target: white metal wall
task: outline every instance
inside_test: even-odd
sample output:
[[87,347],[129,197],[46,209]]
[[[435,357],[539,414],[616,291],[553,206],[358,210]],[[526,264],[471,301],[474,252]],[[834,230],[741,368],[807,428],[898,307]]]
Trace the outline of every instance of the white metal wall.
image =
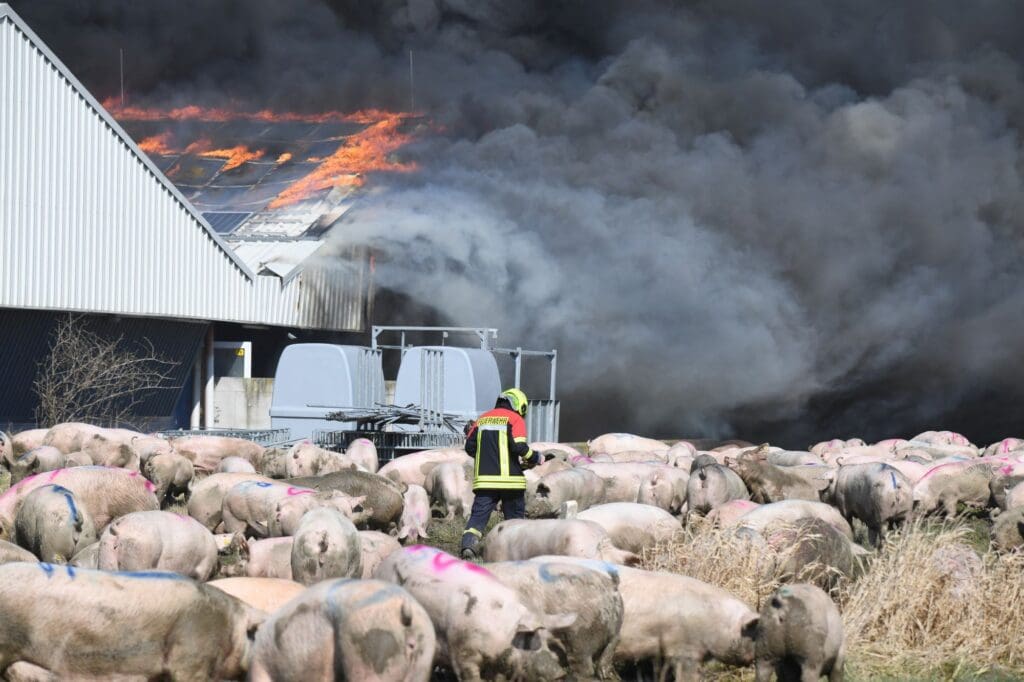
[[354,277],[315,267],[283,285],[278,277],[255,277],[215,234],[113,120],[8,6],[0,4],[0,307],[69,310],[347,330],[363,328],[363,286],[348,288]]

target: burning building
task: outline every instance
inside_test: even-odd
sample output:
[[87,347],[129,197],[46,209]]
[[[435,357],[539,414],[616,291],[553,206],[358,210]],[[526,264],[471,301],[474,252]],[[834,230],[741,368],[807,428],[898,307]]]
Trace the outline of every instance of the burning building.
[[[164,111],[123,107],[97,101],[10,7],[0,4],[0,236],[0,343],[4,359],[0,366],[0,425],[32,423],[36,400],[31,386],[37,367],[48,351],[46,341],[60,316],[76,313],[93,332],[131,342],[146,339],[160,355],[176,361],[171,390],[156,392],[140,405],[140,425],[258,426],[243,413],[232,416],[220,402],[221,376],[243,380],[270,375],[280,350],[290,339],[337,340],[366,328],[373,302],[372,255],[355,245],[342,258],[321,256],[324,233],[357,201],[366,171],[405,171],[389,154],[406,142],[407,117],[376,112],[314,116],[189,108]],[[249,406],[269,399],[256,383],[234,388]]]

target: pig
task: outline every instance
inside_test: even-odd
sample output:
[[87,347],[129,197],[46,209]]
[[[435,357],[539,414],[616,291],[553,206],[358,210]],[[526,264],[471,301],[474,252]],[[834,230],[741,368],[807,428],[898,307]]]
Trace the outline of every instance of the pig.
[[367,438],[358,438],[348,445],[345,452],[348,458],[352,461],[360,468],[371,473],[377,473],[379,469],[379,462],[377,450],[375,444]]
[[889,465],[880,463],[843,466],[838,470],[833,485],[833,502],[850,525],[856,517],[868,527],[870,545],[880,546],[881,532],[886,528],[892,528],[898,523],[904,521],[911,511],[913,487],[903,474]]
[[175,452],[173,447],[167,439],[160,436],[152,435],[140,435],[131,438],[129,442],[132,447],[139,456],[140,467],[144,467],[146,463],[152,456],[160,454],[170,454]]
[[246,577],[262,577],[292,580],[291,557],[294,538],[289,536],[264,539],[248,539],[243,549],[243,563],[242,568]]
[[706,517],[713,527],[723,528],[735,525],[739,518],[749,511],[760,506],[758,503],[743,499],[738,500],[733,500],[719,505],[711,510]]
[[556,515],[562,503],[569,500],[577,501],[579,508],[583,509],[604,501],[604,481],[593,472],[583,468],[576,468],[550,474],[539,479],[535,491],[528,491],[526,495],[526,514],[532,518],[552,517]]
[[314,489],[322,493],[336,491],[352,497],[365,497],[364,505],[370,514],[366,522],[371,529],[388,530],[398,522],[403,510],[403,502],[404,486],[377,474],[350,469],[331,473],[322,476],[291,479],[287,481],[290,485]]
[[699,665],[704,661],[714,659],[731,665],[746,666],[754,662],[754,646],[759,616],[741,601],[723,589],[690,577],[671,573],[649,571],[615,565],[607,562],[542,555],[531,560],[569,562],[617,576],[624,607],[624,615],[615,657],[616,662],[643,661],[659,661],[670,667],[676,681],[699,680]]
[[407,490],[403,497],[403,511],[397,532],[398,539],[413,544],[418,544],[419,537],[428,538],[427,526],[430,519],[430,502],[425,489],[418,485],[413,484],[408,486]]
[[904,459],[902,460],[889,460],[883,463],[896,469],[905,476],[912,486],[918,482],[931,467],[930,465],[918,463],[914,461]]
[[937,465],[928,471],[913,488],[912,512],[915,517],[933,512],[941,508],[945,513],[947,520],[955,517],[958,503],[982,509],[987,507],[991,496],[989,485],[994,473],[988,464],[971,461],[964,461]]
[[292,579],[305,585],[309,585],[331,578],[361,577],[361,541],[357,530],[352,522],[335,509],[318,508],[307,512],[302,518],[293,536],[291,555]]
[[571,519],[543,519],[535,520],[515,519],[503,521],[493,528],[487,536],[484,549],[484,558],[487,562],[524,560],[539,555],[561,555],[604,560],[612,563],[627,564],[639,564],[639,557],[635,554],[616,547],[604,529],[594,522]]
[[306,586],[292,580],[271,578],[235,577],[230,577],[209,581],[207,585],[214,587],[238,599],[252,608],[268,613],[273,613],[304,591]]
[[682,469],[666,466],[652,466],[650,474],[641,484],[638,490],[636,501],[641,504],[655,506],[674,514],[680,513],[686,503],[689,474]]
[[287,464],[288,450],[281,448],[267,448],[259,457],[253,460],[253,465],[259,473],[269,478],[282,479],[287,478]]
[[983,583],[980,579],[985,567],[980,556],[968,545],[963,543],[952,543],[937,548],[929,558],[928,567],[937,573],[949,591],[950,595],[958,599],[964,599],[973,597]]
[[11,463],[11,485],[16,484],[30,476],[67,467],[66,462],[68,456],[53,446],[40,446],[17,456]]
[[[687,503],[691,514],[704,515],[719,505],[731,500],[742,499],[749,499],[749,494],[741,478],[733,471],[722,465],[716,463],[702,466],[694,473],[693,468],[688,481],[687,492]],[[695,459],[694,466],[698,465]]]
[[364,498],[353,498],[334,491],[321,493],[309,488],[295,487],[282,482],[244,481],[232,487],[225,496],[222,507],[222,521],[225,533],[247,533],[259,537],[272,537],[294,534],[303,515],[315,507],[333,507],[356,523],[361,523],[368,516],[361,506]]
[[597,437],[587,443],[589,453],[613,454],[617,452],[632,451],[645,451],[655,453],[664,453],[669,450],[669,446],[661,441],[626,433],[609,433]]
[[449,664],[460,682],[477,682],[484,679],[523,679],[554,680],[565,676],[557,655],[551,650],[552,632],[568,627],[576,621],[573,614],[549,616],[533,612],[515,590],[503,584],[485,568],[461,560],[435,548],[417,545],[393,553],[384,560],[374,574],[374,578],[401,585],[424,607],[434,625],[438,643],[437,660]]
[[989,445],[983,452],[983,457],[988,457],[998,455],[1006,455],[1019,450],[1024,449],[1024,440],[1010,437]]
[[173,503],[175,497],[181,495],[187,495],[193,481],[194,471],[192,464],[186,457],[174,452],[152,454],[143,466],[144,475],[155,485],[155,493],[162,506]]
[[91,457],[82,452],[76,452],[66,455],[64,462],[64,468],[69,468],[83,466],[93,466],[94,464]]
[[827,522],[811,516],[788,523],[771,524],[763,529],[764,548],[771,553],[773,576],[784,582],[797,581],[810,582],[826,589],[832,589],[842,576],[853,578],[859,574],[862,558],[867,552],[853,543],[839,530]]
[[15,457],[12,438],[5,432],[0,429],[0,464],[10,472]]
[[129,469],[136,471],[140,470],[140,457],[128,441],[102,433],[98,433],[86,438],[80,450],[90,457],[95,465]]
[[256,470],[252,463],[240,457],[231,456],[221,460],[216,469],[216,473],[246,473],[255,474]]
[[97,541],[87,546],[80,550],[74,555],[69,563],[75,567],[93,569],[98,569],[99,549],[99,542]]
[[580,450],[568,444],[551,442],[544,442],[538,441],[530,443],[531,449],[538,452],[542,452],[557,451],[565,454],[568,461],[572,464],[575,459],[581,459],[585,457]]
[[736,472],[750,493],[750,500],[762,504],[780,501],[786,499],[802,499],[820,502],[820,493],[828,488],[831,477],[831,470],[826,467],[810,467],[813,471],[805,467],[786,467],[773,465],[757,456],[742,456],[737,459],[725,457],[725,465]]
[[603,528],[615,546],[621,549],[638,554],[647,549],[670,540],[682,529],[679,521],[668,512],[657,507],[634,503],[609,503],[595,506],[580,512],[576,515],[577,519],[595,523]]
[[[251,653],[251,639],[265,616],[223,592],[172,573],[152,572],[115,574],[46,563],[13,563],[0,566],[0,603],[4,604],[5,617],[0,623],[0,671],[18,661],[28,661],[62,678],[73,675],[106,677],[116,674],[180,680],[237,679],[244,675]],[[55,641],[54,633],[59,633],[59,644]]]
[[359,532],[361,551],[362,578],[367,579],[372,577],[375,570],[385,558],[395,551],[400,550],[401,546],[397,540],[388,534],[379,531],[365,530]]
[[47,484],[58,484],[70,490],[86,513],[90,514],[97,529],[101,529],[113,519],[134,511],[156,510],[159,506],[154,492],[155,486],[135,471],[97,466],[86,466],[43,473],[27,478],[0,495],[0,539],[8,537],[13,530],[14,519],[19,505],[32,490]]
[[200,523],[189,516],[162,511],[145,511],[131,513],[114,520],[102,532],[99,542],[98,569],[113,571],[125,570],[132,571],[160,570],[171,571],[202,581],[208,580],[218,566],[217,545],[212,533]]
[[94,435],[105,433],[107,429],[89,424],[74,422],[68,422],[55,425],[49,429],[43,439],[42,444],[52,446],[66,454],[83,450],[87,439]]
[[421,451],[399,457],[383,465],[377,473],[397,483],[424,485],[426,477],[435,466],[442,462],[453,461],[460,463],[473,463],[473,458],[469,457],[464,449],[450,448]]
[[693,443],[685,440],[679,440],[669,447],[666,457],[669,461],[682,457],[694,458],[697,454],[697,450]]
[[786,466],[790,467],[808,465],[821,465],[825,464],[824,460],[820,457],[812,453],[803,451],[768,452],[764,461],[775,466]]
[[349,680],[426,682],[431,676],[437,643],[433,625],[426,611],[404,588],[381,581],[332,580],[309,588],[268,618],[256,637],[250,676],[251,682],[270,682],[274,680]]
[[4,540],[0,540],[0,564],[5,564],[15,562],[34,562],[39,559],[30,551],[10,542]]
[[565,562],[530,562],[502,562],[489,564],[485,567],[504,584],[517,591],[526,605],[536,613],[557,616],[564,612],[566,604],[572,604],[576,619],[572,625],[552,633],[565,650],[568,676],[577,679],[617,679],[613,666],[613,659],[623,618],[623,601],[618,589],[618,577]]
[[436,506],[444,511],[446,520],[452,520],[458,517],[468,517],[471,509],[474,497],[472,489],[472,470],[455,462],[445,462],[434,468],[426,478],[424,487],[428,490],[432,506]]
[[913,437],[911,441],[923,442],[932,445],[971,446],[969,439],[959,433],[948,431],[927,431]]
[[641,451],[622,451],[611,453],[604,453],[615,463],[650,463],[667,464],[667,450],[662,452]]
[[843,534],[846,538],[852,541],[853,535],[851,527],[837,509],[825,503],[802,500],[786,500],[762,505],[748,512],[739,518],[736,524],[762,532],[771,525],[779,523],[792,523],[804,518],[818,518],[830,524]]
[[840,613],[828,595],[816,586],[808,584],[793,584],[780,587],[762,607],[755,649],[756,653],[755,679],[759,682],[768,682],[774,672],[780,682],[792,680],[818,680],[823,675],[827,675],[830,682],[842,682],[845,656],[845,640]]
[[21,454],[28,451],[44,445],[44,441],[49,429],[45,428],[21,431],[16,434],[10,434],[12,452],[12,456],[16,457]]
[[253,481],[271,483],[271,479],[261,475],[224,473],[216,473],[195,482],[192,488],[187,507],[189,515],[196,519],[211,531],[216,531],[222,524],[222,509],[224,497],[233,486],[244,481]]
[[1011,508],[1024,505],[1024,486],[1020,485],[1024,482],[1024,476],[1009,476],[996,472],[989,484],[991,498],[990,503],[996,507],[992,512],[992,516],[997,515],[999,511],[1004,511]]
[[1002,552],[1017,550],[1024,546],[1024,507],[1015,507],[1004,512],[996,518],[990,531],[990,541],[994,550]]
[[[594,473],[601,479],[603,487],[599,497],[580,507],[584,508],[592,504],[618,502],[636,502],[640,494],[641,486],[650,479],[652,473],[659,464],[630,462],[626,463],[604,462],[579,465],[573,471],[586,471]],[[551,481],[558,480],[552,477]],[[552,485],[549,480],[548,485]]]
[[58,485],[47,485],[35,489],[25,497],[16,514],[14,535],[16,543],[29,550],[43,562],[67,563],[81,549],[97,541],[97,533],[93,520],[71,491]]
[[316,476],[346,469],[358,468],[355,462],[345,455],[318,447],[311,442],[307,440],[294,444],[287,454],[285,462],[287,478],[307,477]]
[[215,471],[220,461],[228,456],[237,456],[254,463],[260,460],[265,448],[247,439],[219,436],[187,436],[173,439],[171,443],[175,450],[189,459],[197,471],[205,473],[210,473]]

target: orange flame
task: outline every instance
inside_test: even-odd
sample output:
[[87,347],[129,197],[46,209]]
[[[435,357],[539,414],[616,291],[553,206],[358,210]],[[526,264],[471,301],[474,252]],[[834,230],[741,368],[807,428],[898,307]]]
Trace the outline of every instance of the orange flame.
[[402,114],[385,114],[385,118],[374,123],[363,131],[348,138],[347,143],[321,162],[313,171],[285,189],[267,206],[270,210],[293,204],[309,197],[315,192],[339,186],[361,186],[364,181],[360,174],[370,171],[387,171],[408,172],[416,169],[416,165],[397,162],[389,159],[388,155],[409,142],[412,136],[398,131],[404,117]]
[[278,166],[287,162],[291,159],[293,155],[289,152],[285,152],[280,155],[275,162]]
[[222,171],[229,171],[240,166],[244,163],[258,159],[263,156],[263,151],[259,150],[253,151],[243,145],[238,145],[228,149],[218,149],[201,152],[200,156],[208,158],[222,158],[227,159],[227,163],[223,166]]
[[161,134],[145,138],[138,145],[141,150],[150,155],[166,155],[173,154],[174,150],[169,145],[171,137],[171,132],[166,132]]

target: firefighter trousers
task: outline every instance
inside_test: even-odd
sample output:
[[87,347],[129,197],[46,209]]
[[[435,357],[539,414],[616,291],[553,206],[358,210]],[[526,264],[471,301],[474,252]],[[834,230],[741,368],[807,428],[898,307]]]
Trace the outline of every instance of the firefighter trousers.
[[462,536],[461,545],[462,550],[473,549],[482,538],[491,514],[500,502],[505,520],[525,518],[525,490],[487,490],[483,489],[474,491],[475,497],[470,516],[467,522],[467,526]]

